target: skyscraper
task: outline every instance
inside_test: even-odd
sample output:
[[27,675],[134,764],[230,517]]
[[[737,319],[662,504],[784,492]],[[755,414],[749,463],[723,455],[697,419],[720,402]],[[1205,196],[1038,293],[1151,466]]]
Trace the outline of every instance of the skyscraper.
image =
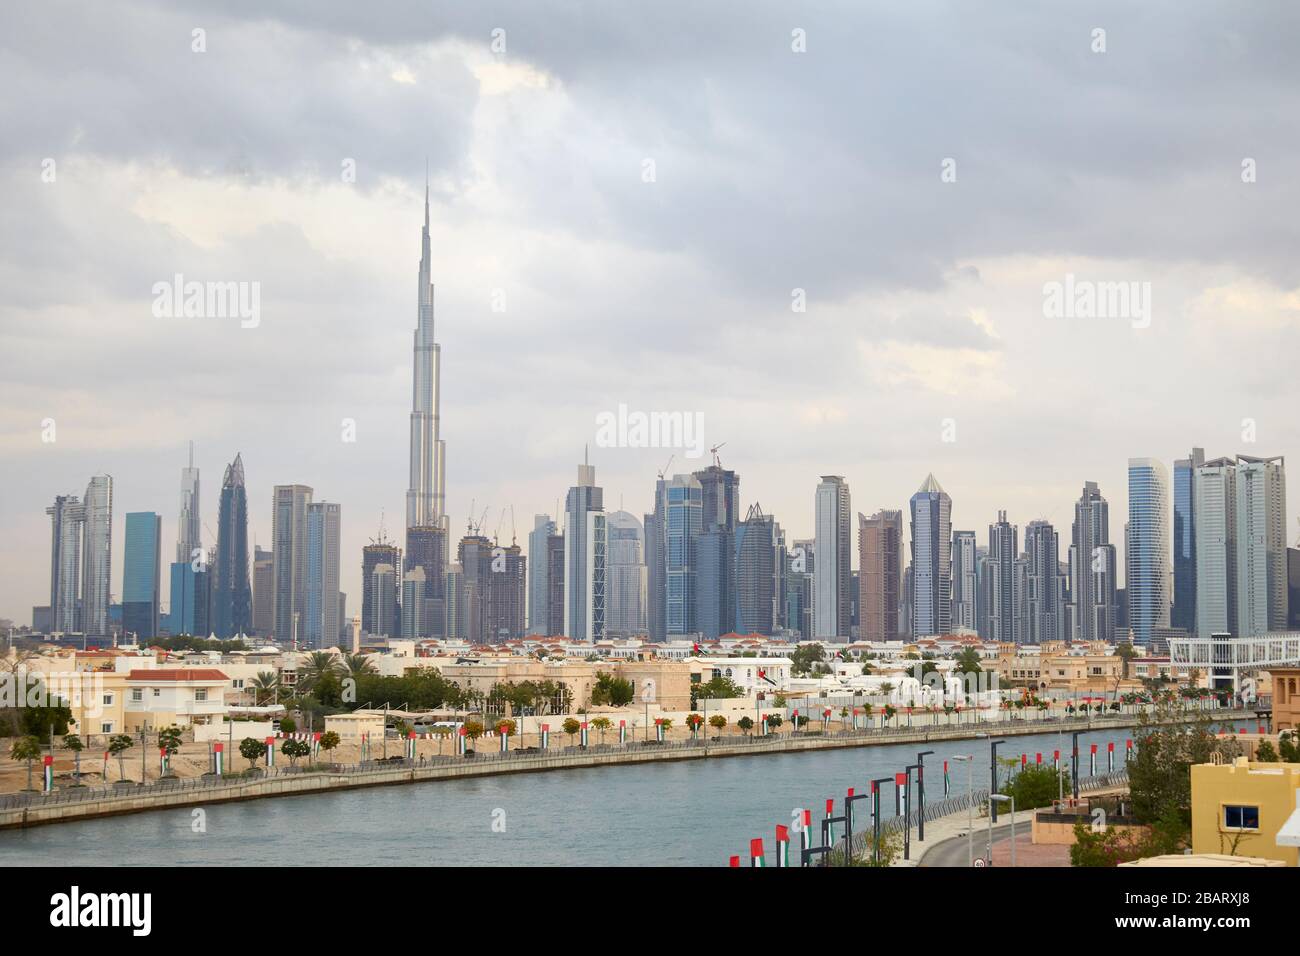
[[306,630],[308,558],[307,516],[314,490],[304,485],[276,485],[273,491],[272,524],[272,542],[274,577],[274,610],[275,636],[277,640],[304,643]]
[[1027,526],[1024,540],[1026,569],[1025,596],[1026,625],[1022,641],[1033,645],[1066,638],[1064,598],[1066,589],[1060,572],[1059,535],[1051,524],[1044,520],[1033,520]]
[[1237,465],[1232,458],[1222,457],[1201,464],[1195,469],[1194,488],[1196,583],[1195,607],[1196,621],[1193,631],[1198,637],[1208,638],[1215,634],[1237,634],[1238,621],[1237,602]]
[[416,640],[422,637],[427,630],[423,617],[426,604],[425,599],[425,573],[423,567],[415,566],[406,572],[403,578],[401,610],[401,637],[407,640]]
[[418,280],[418,313],[413,348],[413,403],[410,418],[410,440],[409,485],[406,497],[406,528],[445,527],[445,445],[440,436],[440,348],[434,337],[434,287],[431,277],[431,244],[429,226],[429,197],[427,183]]
[[693,474],[701,487],[700,529],[697,543],[696,590],[696,611],[697,629],[709,640],[735,630],[736,599],[734,593],[736,573],[735,560],[735,538],[738,521],[739,477],[734,471],[723,469],[715,460],[715,464]]
[[1099,640],[1110,641],[1116,639],[1118,570],[1116,550],[1109,542],[1109,521],[1108,502],[1100,493],[1098,483],[1086,481],[1080,497],[1076,503],[1069,554],[1072,640],[1083,642]]
[[340,533],[341,513],[340,504],[326,502],[311,502],[307,510],[307,570],[305,619],[300,635],[309,646],[317,648],[333,647],[338,642],[343,623],[340,606]]
[[274,629],[274,575],[273,552],[255,546],[253,568],[253,599],[252,622],[254,632],[262,637],[272,634]]
[[548,583],[549,564],[547,558],[548,539],[557,532],[556,524],[549,515],[541,514],[534,517],[534,529],[529,533],[528,544],[529,570],[528,575],[528,603],[527,622],[529,634],[548,635],[549,602]]
[[492,642],[496,637],[490,633],[490,597],[493,557],[493,546],[490,540],[471,526],[458,544],[457,561],[462,570],[460,582],[459,605],[463,630],[460,636],[472,645],[480,645]]
[[952,568],[952,591],[950,624],[953,630],[977,631],[978,580],[976,564],[977,544],[975,532],[958,530],[953,533]]
[[815,505],[815,543],[817,562],[814,578],[814,599],[813,620],[815,637],[847,642],[851,633],[851,509],[849,488],[843,476],[823,476],[816,490]]
[[662,485],[663,501],[657,507],[663,514],[663,557],[662,584],[664,591],[664,631],[669,639],[695,633],[697,629],[696,600],[699,531],[702,518],[702,489],[698,480],[692,475],[678,474]]
[[654,497],[654,511],[645,514],[643,523],[647,574],[647,631],[652,642],[664,642],[666,638],[666,522],[667,484],[661,473],[656,481]]
[[189,443],[189,465],[182,469],[180,504],[178,523],[176,554],[176,563],[190,563],[202,557],[200,495],[200,484],[199,469],[194,466],[193,453],[193,442]]
[[633,514],[621,510],[609,514],[608,525],[606,636],[624,638],[646,634],[646,598],[647,568],[645,563],[642,524]]
[[1129,523],[1126,542],[1126,590],[1129,624],[1135,646],[1150,647],[1157,629],[1169,628],[1172,596],[1171,499],[1168,470],[1160,460],[1149,458],[1131,458],[1128,465],[1129,485]]
[[[363,548],[362,584],[363,588],[362,628],[365,633],[375,636],[396,636],[400,624],[400,616],[398,610],[398,573],[402,564],[400,550],[391,542],[386,539],[381,528],[379,537]],[[387,572],[377,573],[381,567],[387,567]]]
[[1193,448],[1188,458],[1175,460],[1173,480],[1173,560],[1174,592],[1171,625],[1192,634],[1197,628],[1196,600],[1197,580],[1195,494],[1195,471],[1205,463],[1203,448]]
[[595,468],[585,461],[578,469],[577,484],[570,488],[566,499],[564,624],[566,636],[575,641],[596,641],[604,636],[606,608],[606,558],[607,540],[606,517],[603,506],[603,489],[595,485]]
[[421,567],[424,571],[423,584],[424,590],[420,598],[425,605],[417,619],[424,631],[418,637],[442,638],[445,634],[447,531],[445,526],[408,527],[406,535],[405,568]]
[[168,626],[171,635],[189,635],[205,637],[214,632],[209,615],[212,600],[210,585],[212,578],[211,568],[215,565],[201,553],[198,558],[187,562],[173,562],[170,567],[170,580]]
[[869,517],[859,514],[860,597],[859,601],[860,639],[869,642],[897,641],[900,637],[900,606],[903,552],[902,541],[902,512],[898,510],[881,510]]
[[513,540],[509,546],[500,546],[494,542],[491,552],[491,572],[488,579],[488,598],[486,630],[487,639],[494,644],[523,637],[525,630],[525,613],[527,582],[527,561],[517,543]]
[[1238,635],[1244,637],[1263,635],[1273,630],[1286,630],[1288,617],[1287,564],[1285,534],[1285,466],[1284,457],[1258,458],[1239,455],[1237,467],[1237,523]]
[[992,640],[1002,642],[1017,642],[1021,636],[1016,629],[1018,610],[1016,579],[1016,561],[1019,555],[1018,544],[1018,528],[1008,522],[1005,511],[999,511],[997,522],[989,526],[988,567],[991,588],[990,623]]
[[84,534],[85,510],[78,496],[57,496],[53,505],[45,510],[52,520],[50,591],[50,604],[54,631],[66,633],[80,633],[81,552]]
[[142,640],[151,640],[158,637],[161,593],[161,517],[154,512],[135,512],[126,514],[122,600],[123,610],[122,628],[124,633],[131,634]]
[[735,630],[744,634],[756,633],[764,635],[773,635],[778,627],[780,606],[783,599],[781,588],[785,558],[781,532],[773,516],[764,514],[758,503],[750,507],[744,520],[738,524],[735,536],[736,569]]
[[217,554],[214,580],[210,582],[213,590],[212,604],[213,630],[217,637],[225,639],[250,631],[252,614],[247,525],[247,499],[242,458],[239,454],[224,471],[219,508]]
[[564,635],[564,619],[566,594],[565,583],[565,538],[563,534],[557,533],[548,536],[545,554],[545,562],[547,566],[547,620],[544,633],[548,636]]
[[111,545],[113,490],[112,477],[105,475],[91,477],[83,501],[85,518],[82,556],[81,629],[87,637],[108,636],[111,570]]
[[951,500],[931,473],[911,499],[912,633],[916,637],[946,634],[951,630]]

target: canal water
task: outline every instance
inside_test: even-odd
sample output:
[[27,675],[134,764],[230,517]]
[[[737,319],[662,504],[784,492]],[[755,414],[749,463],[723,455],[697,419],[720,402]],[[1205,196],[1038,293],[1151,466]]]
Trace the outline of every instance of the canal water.
[[[836,797],[837,811],[848,786],[864,793],[872,778],[892,777],[926,748],[926,798],[943,797],[942,762],[958,754],[973,754],[973,785],[977,790],[989,784],[989,742],[975,739],[507,775],[210,805],[200,815],[183,808],[0,832],[0,866],[322,865],[327,866],[452,865],[717,866],[736,853],[747,859],[749,839],[762,836],[770,848],[776,823],[789,824],[794,807],[809,807],[819,820],[827,798]],[[1048,764],[1057,748],[1068,766],[1071,736],[1050,733],[1003,737],[999,757],[1042,754]],[[1106,743],[1116,743],[1116,768],[1122,767],[1126,729],[1086,733],[1080,740],[1081,774],[1087,776],[1089,744],[1098,743],[1098,772],[1106,770]],[[950,761],[952,795],[966,791],[966,764]],[[882,794],[883,815],[893,815],[893,786]]]

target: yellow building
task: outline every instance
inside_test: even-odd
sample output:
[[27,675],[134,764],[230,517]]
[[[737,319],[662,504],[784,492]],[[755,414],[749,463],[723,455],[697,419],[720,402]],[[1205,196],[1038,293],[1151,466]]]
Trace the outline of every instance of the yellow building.
[[1231,764],[1202,764],[1191,767],[1193,852],[1197,854],[1222,854],[1280,860],[1289,866],[1296,866],[1299,850],[1294,846],[1278,846],[1276,836],[1297,808],[1297,792],[1300,788],[1300,764],[1257,763],[1241,758]]
[[1272,680],[1273,726],[1276,731],[1300,730],[1300,668],[1274,668],[1268,673]]

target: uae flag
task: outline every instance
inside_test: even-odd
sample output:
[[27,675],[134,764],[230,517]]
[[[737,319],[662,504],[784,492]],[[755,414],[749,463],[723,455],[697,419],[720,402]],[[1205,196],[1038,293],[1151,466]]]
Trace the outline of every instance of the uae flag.
[[765,867],[764,850],[762,838],[751,839],[750,847],[751,867],[755,867],[760,868]]
[[1115,747],[1114,742],[1108,742],[1107,761],[1108,771],[1114,771],[1114,755]]
[[943,775],[944,795],[948,796],[950,792],[950,777],[949,764],[946,759],[943,763]]
[[270,768],[274,767],[275,753],[275,737],[269,737],[265,739],[266,751],[266,766]]
[[44,791],[48,793],[52,791],[54,787],[53,776],[53,764],[54,760],[53,756],[48,754],[43,757],[44,778],[43,785]]
[[776,687],[776,681],[769,677],[766,673],[765,669],[759,668],[757,671],[757,675],[760,680],[764,681],[770,685]]
[[775,829],[776,849],[776,864],[778,868],[789,867],[789,848],[790,842],[788,828],[783,825],[777,825]]

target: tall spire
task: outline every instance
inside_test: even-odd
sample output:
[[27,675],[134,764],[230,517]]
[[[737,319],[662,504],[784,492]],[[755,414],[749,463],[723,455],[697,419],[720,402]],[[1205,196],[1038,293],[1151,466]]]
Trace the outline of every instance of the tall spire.
[[413,397],[410,418],[410,468],[406,504],[407,528],[445,527],[444,490],[445,447],[440,435],[439,408],[440,349],[434,337],[434,287],[431,275],[431,255],[429,191],[426,159],[426,189],[418,280],[417,325],[414,331],[413,364]]
[[428,160],[426,155],[425,184],[424,226],[424,230],[427,235],[430,223],[429,200]]

